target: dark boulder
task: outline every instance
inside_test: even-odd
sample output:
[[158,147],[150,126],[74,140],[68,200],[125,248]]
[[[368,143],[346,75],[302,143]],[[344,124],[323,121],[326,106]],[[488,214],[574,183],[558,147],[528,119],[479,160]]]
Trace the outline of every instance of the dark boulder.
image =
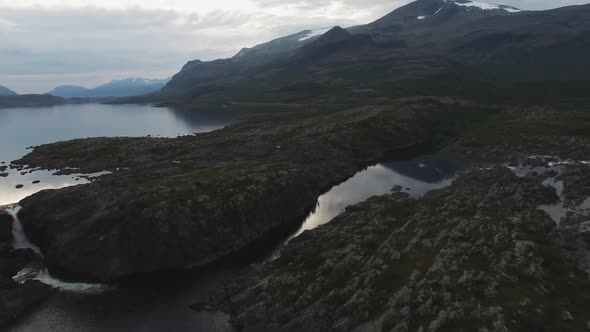
[[5,243],[11,243],[12,239],[12,227],[13,217],[6,210],[2,209],[0,209],[0,244]]
[[37,281],[33,280],[28,281],[23,284],[17,284],[0,276],[0,327],[5,326],[19,317],[23,314],[30,310],[35,306],[45,301],[53,293],[52,288]]
[[47,299],[51,292],[51,288],[36,281],[28,281],[23,284],[15,282],[12,278],[20,271],[36,259],[36,255],[31,249],[21,249],[17,250],[13,249],[12,244],[13,239],[12,230],[13,217],[4,209],[0,209],[0,327],[3,327],[30,309],[35,305]]

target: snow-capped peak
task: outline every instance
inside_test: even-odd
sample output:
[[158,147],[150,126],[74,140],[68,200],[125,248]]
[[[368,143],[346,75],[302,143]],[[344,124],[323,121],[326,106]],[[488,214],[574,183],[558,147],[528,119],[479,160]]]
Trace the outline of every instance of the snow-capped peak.
[[320,36],[324,34],[333,28],[334,27],[325,27],[327,28],[323,28],[312,30],[308,30],[306,31],[306,35],[299,39],[298,41],[304,41],[310,39],[314,37]]
[[110,84],[125,84],[144,85],[161,84],[161,83],[166,80],[157,79],[137,78],[125,78],[127,79],[114,80],[109,83]]
[[454,3],[454,4],[465,7],[475,7],[484,10],[503,10],[511,13],[520,12],[521,10],[517,8],[503,5],[491,4],[484,2],[477,1],[459,0],[445,0],[445,1]]
[[[449,4],[455,5],[467,8],[477,8],[481,10],[500,10],[511,13],[521,12],[521,10],[517,8],[509,6],[493,4],[488,3],[479,1],[463,0],[442,0]],[[437,15],[442,9],[443,11],[444,6],[436,10],[432,15],[426,16],[418,16],[417,19],[419,20],[423,20],[428,17]]]

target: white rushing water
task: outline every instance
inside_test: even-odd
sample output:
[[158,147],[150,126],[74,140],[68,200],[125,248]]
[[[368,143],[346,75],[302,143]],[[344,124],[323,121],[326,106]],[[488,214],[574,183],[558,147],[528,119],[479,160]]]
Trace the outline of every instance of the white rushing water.
[[58,279],[53,276],[49,273],[47,269],[42,269],[38,271],[33,279],[41,282],[54,288],[62,291],[75,293],[80,294],[100,294],[107,291],[113,290],[115,287],[111,285],[91,283],[71,282],[66,282]]
[[38,258],[12,278],[16,281],[22,283],[28,280],[36,280],[61,291],[88,294],[98,294],[112,289],[112,286],[100,284],[84,283],[75,283],[63,281],[53,276],[48,272],[43,263],[43,255],[39,247],[33,244],[29,239],[24,230],[21,222],[18,217],[18,213],[22,208],[18,205],[12,205],[3,208],[13,217],[12,233],[13,235],[13,249],[29,249],[34,251]]
[[12,229],[13,239],[13,249],[30,249],[34,251],[38,256],[43,257],[41,250],[36,245],[32,244],[25,233],[21,222],[18,217],[18,213],[21,209],[21,207],[17,205],[12,205],[5,209],[13,218],[13,225]]

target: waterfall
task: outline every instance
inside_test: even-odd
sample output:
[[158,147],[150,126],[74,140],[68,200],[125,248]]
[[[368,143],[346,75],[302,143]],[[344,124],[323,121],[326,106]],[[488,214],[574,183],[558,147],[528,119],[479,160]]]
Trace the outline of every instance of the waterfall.
[[13,205],[4,208],[13,218],[13,225],[12,229],[13,237],[13,249],[30,249],[34,251],[38,258],[18,273],[13,279],[18,282],[22,283],[28,280],[36,280],[59,290],[68,292],[90,294],[98,294],[113,288],[111,286],[100,284],[78,283],[73,283],[61,281],[50,274],[45,267],[43,261],[43,255],[39,247],[31,243],[24,231],[21,221],[18,217],[18,213],[21,208],[19,205]]
[[24,231],[21,221],[18,217],[18,213],[21,208],[19,205],[14,205],[7,207],[6,211],[13,217],[13,225],[12,229],[13,237],[13,245],[14,249],[30,249],[34,251],[38,256],[43,257],[41,250],[35,244],[31,243]]

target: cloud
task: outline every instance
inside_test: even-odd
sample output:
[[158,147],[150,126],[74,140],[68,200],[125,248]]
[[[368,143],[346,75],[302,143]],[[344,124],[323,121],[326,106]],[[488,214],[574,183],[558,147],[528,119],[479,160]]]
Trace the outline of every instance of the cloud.
[[[47,9],[32,8],[20,9],[0,9],[0,82],[21,92],[46,92],[55,85],[47,81],[47,86],[38,86],[34,90],[22,85],[24,81],[14,81],[16,75],[53,75],[61,83],[60,75],[78,75],[79,79],[68,84],[100,85],[93,73],[106,72],[135,72],[143,76],[172,75],[188,60],[197,58],[208,59],[230,56],[242,47],[245,42],[257,40],[268,35],[256,29],[249,31],[249,22],[254,18],[237,12],[213,12],[206,15],[195,13],[187,15],[167,10],[146,10],[140,9],[112,10],[93,8],[73,8],[56,11]],[[5,22],[18,22],[17,28]],[[89,74],[89,79],[83,79],[85,73]],[[120,74],[113,78],[123,78]]]
[[[338,25],[349,26],[371,22],[411,0],[297,0],[290,1],[274,0],[223,0],[209,1],[181,0],[18,0],[0,0],[0,83],[20,92],[45,92],[60,84],[76,84],[92,86],[128,76],[163,77],[174,75],[187,61],[194,59],[208,60],[232,56],[242,48],[306,29]],[[581,0],[494,0],[526,9],[542,9],[586,2]]]
[[12,30],[16,27],[16,24],[13,22],[3,19],[0,18],[0,34],[8,32]]

